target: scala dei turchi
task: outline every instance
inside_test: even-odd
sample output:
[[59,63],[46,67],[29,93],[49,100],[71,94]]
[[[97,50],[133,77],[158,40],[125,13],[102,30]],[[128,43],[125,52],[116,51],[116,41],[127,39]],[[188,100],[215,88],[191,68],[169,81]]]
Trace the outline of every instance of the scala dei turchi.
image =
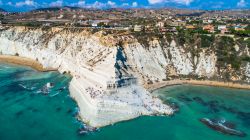
[[[71,96],[77,103],[80,109],[79,116],[86,123],[95,127],[102,127],[117,122],[131,119],[143,115],[171,115],[174,111],[169,105],[163,104],[161,100],[156,97],[153,97],[147,89],[148,85],[170,80],[174,77],[197,78],[214,79],[218,77],[222,78],[229,73],[229,79],[248,83],[250,78],[250,63],[246,62],[242,63],[238,72],[229,66],[224,69],[218,68],[217,59],[217,55],[215,51],[207,48],[201,49],[195,55],[192,50],[197,48],[197,46],[190,47],[186,45],[180,45],[173,39],[168,39],[164,38],[160,40],[156,38],[149,39],[143,42],[130,34],[109,33],[104,30],[95,32],[91,29],[69,28],[35,28],[7,26],[1,28],[0,35],[0,54],[5,55],[18,56],[32,59],[42,64],[44,68],[49,68],[56,69],[62,73],[68,73],[72,75],[72,80],[69,87]],[[249,56],[249,51],[247,47],[236,51]],[[240,48],[236,44],[234,48]]]

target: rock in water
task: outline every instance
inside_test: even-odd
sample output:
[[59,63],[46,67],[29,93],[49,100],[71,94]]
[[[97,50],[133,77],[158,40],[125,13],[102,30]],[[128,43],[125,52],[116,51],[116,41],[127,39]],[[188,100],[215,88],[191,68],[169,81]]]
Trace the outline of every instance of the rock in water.
[[97,128],[85,125],[86,126],[81,127],[78,131],[79,134],[82,135],[88,134],[89,132],[93,132],[97,131]]
[[[228,123],[219,121],[214,120],[216,119],[210,119],[212,120],[205,118],[200,119],[201,122],[210,128],[212,128],[212,129],[222,133],[224,134],[233,135],[241,137],[245,137],[246,135],[247,134],[241,131],[233,129],[235,128],[235,125],[231,125],[233,124],[231,122],[230,125],[226,125],[230,123]],[[233,127],[230,127],[231,126]]]
[[54,87],[54,83],[47,83],[46,86],[48,88],[53,88]]

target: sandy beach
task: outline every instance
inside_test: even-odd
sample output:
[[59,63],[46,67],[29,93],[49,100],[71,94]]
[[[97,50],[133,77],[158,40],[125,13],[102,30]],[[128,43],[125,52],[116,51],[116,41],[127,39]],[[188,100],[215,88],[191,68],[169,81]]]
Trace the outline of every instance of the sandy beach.
[[57,69],[48,68],[44,68],[42,64],[41,64],[37,61],[27,58],[18,56],[2,55],[0,55],[0,62],[10,63],[20,65],[28,66],[38,71],[44,72],[49,71],[56,71]]
[[[152,91],[168,86],[179,85],[187,84],[194,85],[201,85],[210,86],[223,87],[241,89],[250,89],[250,85],[248,84],[242,84],[230,82],[211,81],[205,80],[181,80],[177,79],[175,80],[165,81],[152,84],[143,85],[147,90]],[[20,65],[28,66],[33,68],[39,71],[45,72],[48,71],[56,71],[57,69],[48,68],[44,68],[39,62],[28,58],[18,56],[4,55],[0,55],[0,62],[10,63]]]
[[202,85],[207,86],[224,87],[228,88],[245,89],[250,89],[250,85],[248,84],[242,84],[230,82],[224,82],[214,81],[202,80],[204,81],[198,80],[170,80],[172,81],[167,81],[156,83],[149,85],[144,85],[145,88],[151,92],[160,88],[163,88],[167,86],[180,85],[188,84],[193,85]]

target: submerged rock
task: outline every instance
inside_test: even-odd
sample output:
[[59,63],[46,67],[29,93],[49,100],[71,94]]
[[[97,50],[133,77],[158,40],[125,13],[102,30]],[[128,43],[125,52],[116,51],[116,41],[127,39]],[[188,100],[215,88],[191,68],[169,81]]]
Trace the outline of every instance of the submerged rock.
[[23,113],[24,115],[24,111],[22,110],[20,111],[19,111],[15,113],[16,117],[18,117],[22,115]]
[[202,105],[206,106],[208,104],[200,97],[194,97],[193,100]]
[[79,129],[78,130],[78,134],[81,135],[85,135],[91,132],[93,132],[97,131],[97,128],[85,125],[83,126]]
[[219,121],[214,119],[210,119],[212,120],[205,118],[200,119],[201,122],[210,128],[219,132],[220,132],[224,134],[233,135],[241,137],[245,137],[246,135],[247,134],[243,132],[235,129],[236,125],[230,122],[223,121]]
[[61,92],[65,90],[67,87],[62,87],[57,90],[57,91]]
[[179,100],[186,102],[192,102],[192,100],[185,95],[181,95],[177,97]]
[[48,88],[53,88],[55,84],[53,83],[47,83],[46,86]]
[[37,92],[40,93],[41,93],[45,95],[48,95],[50,91],[50,89],[54,87],[54,83],[47,83]]
[[207,102],[209,108],[212,112],[216,113],[220,111],[219,106],[220,108],[220,105],[218,101],[215,100]]

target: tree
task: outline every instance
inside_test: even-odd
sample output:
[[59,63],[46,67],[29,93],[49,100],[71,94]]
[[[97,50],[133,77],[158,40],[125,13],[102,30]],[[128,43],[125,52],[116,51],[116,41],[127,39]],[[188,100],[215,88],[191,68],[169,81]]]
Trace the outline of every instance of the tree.
[[2,14],[0,14],[0,20],[3,20],[4,19],[4,15]]
[[200,35],[201,41],[201,47],[203,48],[207,48],[211,46],[213,45],[211,44],[213,44],[215,40],[215,36],[214,35],[210,36],[206,35]]

